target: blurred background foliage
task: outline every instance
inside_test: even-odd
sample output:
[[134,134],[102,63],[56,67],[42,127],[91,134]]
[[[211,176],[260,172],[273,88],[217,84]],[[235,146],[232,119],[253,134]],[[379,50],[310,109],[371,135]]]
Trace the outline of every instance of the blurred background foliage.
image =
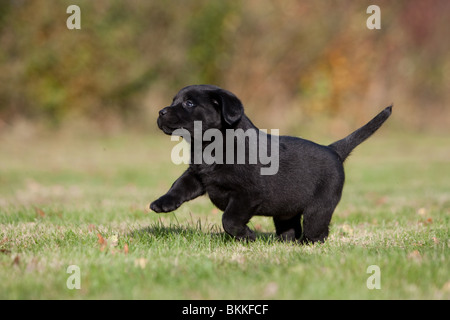
[[[341,0],[320,1],[268,0],[215,1],[201,0],[187,1],[109,0],[0,0],[0,131],[22,119],[52,127],[58,127],[75,119],[85,119],[103,127],[113,123],[125,127],[156,128],[155,121],[159,109],[169,104],[174,94],[183,86],[198,83],[216,84],[233,92],[242,100],[250,117],[262,128],[282,128],[293,130],[319,117],[331,119],[337,131],[346,131],[364,122],[386,105],[394,102],[397,127],[424,130],[448,130],[450,122],[450,31],[450,0],[357,1]],[[369,30],[366,26],[367,8],[372,3],[381,7],[381,30]],[[68,30],[66,9],[71,3],[81,7],[81,30]]]

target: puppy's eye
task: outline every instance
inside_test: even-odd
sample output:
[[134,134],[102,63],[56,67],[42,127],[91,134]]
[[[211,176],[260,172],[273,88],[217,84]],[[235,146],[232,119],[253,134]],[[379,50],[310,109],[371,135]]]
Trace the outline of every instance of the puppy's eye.
[[187,100],[183,102],[184,107],[186,107],[190,108],[195,106],[194,102],[190,100]]

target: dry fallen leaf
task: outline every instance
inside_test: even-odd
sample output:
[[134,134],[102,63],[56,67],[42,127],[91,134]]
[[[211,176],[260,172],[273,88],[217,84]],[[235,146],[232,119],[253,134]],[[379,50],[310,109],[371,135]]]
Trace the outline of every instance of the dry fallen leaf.
[[13,261],[12,265],[17,266],[19,266],[20,262],[20,258],[19,255],[16,255]]
[[127,254],[128,254],[129,251],[128,244],[125,244],[124,247],[124,253]]
[[34,207],[36,214],[41,217],[45,217],[45,212],[41,209],[37,207]]
[[418,225],[419,224],[426,226],[433,223],[433,219],[430,217],[424,220],[418,221]]
[[100,244],[104,244],[106,241],[99,232],[98,234],[97,232],[98,242]]
[[380,206],[386,203],[387,202],[387,198],[388,197],[385,196],[377,198],[376,203],[377,206]]
[[100,251],[104,251],[107,245],[107,241],[104,239],[100,233],[97,233],[98,241],[98,242],[100,245]]

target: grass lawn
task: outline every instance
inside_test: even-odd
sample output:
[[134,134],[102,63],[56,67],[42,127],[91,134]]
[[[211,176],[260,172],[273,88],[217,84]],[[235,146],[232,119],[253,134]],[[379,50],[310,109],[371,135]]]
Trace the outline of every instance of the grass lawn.
[[[174,213],[158,215],[147,210],[148,203],[165,192],[186,167],[173,165],[170,160],[171,147],[177,143],[160,134],[125,134],[93,137],[83,131],[76,136],[69,134],[7,134],[0,137],[0,299],[430,299],[450,299],[449,227],[450,207],[450,149],[448,136],[410,135],[381,131],[357,148],[345,164],[347,177],[343,197],[334,214],[327,243],[305,246],[279,242],[273,237],[274,229],[271,218],[255,217],[249,226],[257,231],[257,240],[252,243],[239,243],[225,235],[221,226],[221,214],[204,196],[183,205]],[[78,265],[80,289],[69,289],[67,285],[78,272],[66,273],[70,265]],[[380,290],[367,288],[368,277],[379,275]],[[379,266],[379,272],[367,273],[368,266]]]

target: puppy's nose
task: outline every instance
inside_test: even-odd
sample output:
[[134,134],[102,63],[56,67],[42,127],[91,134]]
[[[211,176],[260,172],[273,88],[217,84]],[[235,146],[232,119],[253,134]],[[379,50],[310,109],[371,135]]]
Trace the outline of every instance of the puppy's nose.
[[160,116],[164,116],[167,112],[168,111],[167,108],[165,108],[161,110],[160,109],[159,114]]

